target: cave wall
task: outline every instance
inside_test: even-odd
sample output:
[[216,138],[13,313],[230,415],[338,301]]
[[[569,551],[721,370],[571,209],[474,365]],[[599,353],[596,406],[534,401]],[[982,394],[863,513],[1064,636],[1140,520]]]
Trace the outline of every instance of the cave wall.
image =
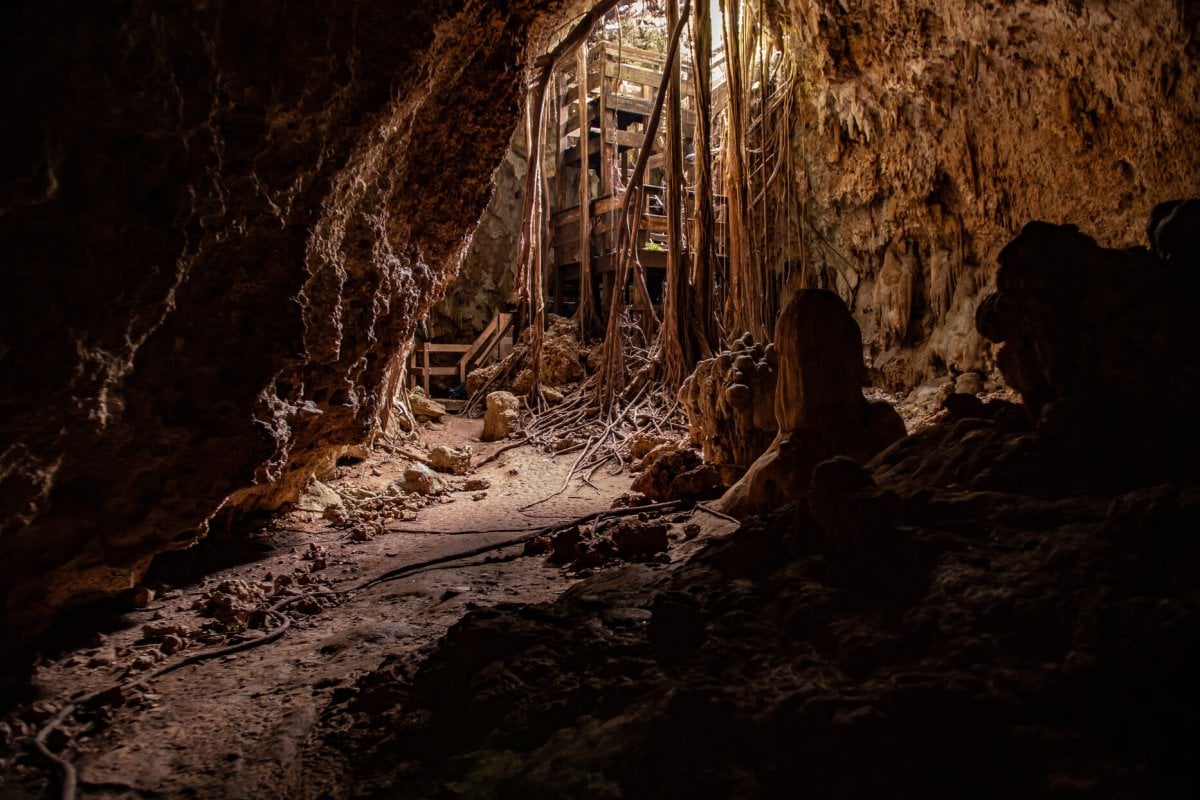
[[503,159],[494,176],[495,189],[465,252],[459,272],[446,288],[443,298],[431,308],[426,323],[427,334],[432,341],[469,342],[485,329],[495,314],[514,296],[517,250],[522,211],[524,183],[528,161],[523,126],[519,126]]
[[850,303],[863,330],[876,380],[892,387],[910,387],[944,370],[991,369],[992,352],[973,330],[973,311],[995,276],[997,253],[1027,221],[1038,219],[1110,232],[1113,247],[1145,243],[1146,211],[1162,200],[1196,195],[1200,180],[1200,7],[1171,0],[1043,0],[1039,2],[940,0],[781,0],[771,4],[797,69],[798,117],[793,138],[796,194],[804,199],[804,252],[792,256],[807,261],[810,284],[831,287]]
[[155,553],[190,544],[227,499],[241,508],[273,507],[295,495],[313,469],[371,434],[392,355],[457,268],[466,236],[480,216],[519,115],[520,80],[528,42],[538,39],[537,16],[564,5],[555,1],[408,3],[374,0],[232,2],[201,0],[166,9],[148,0],[98,0],[88,5],[53,0],[9,9],[0,32],[6,109],[0,172],[0,243],[6,266],[0,328],[0,641],[24,642],[63,606],[132,586]]

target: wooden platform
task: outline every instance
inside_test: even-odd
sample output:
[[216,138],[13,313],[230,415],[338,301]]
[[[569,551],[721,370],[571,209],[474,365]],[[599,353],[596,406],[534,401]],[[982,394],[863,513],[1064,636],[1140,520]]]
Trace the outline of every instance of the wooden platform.
[[[596,284],[593,294],[605,309],[615,267],[619,217],[625,189],[625,179],[645,142],[645,133],[666,64],[663,54],[607,43],[588,49],[585,61],[577,58],[574,69],[557,73],[556,113],[551,123],[559,141],[553,175],[550,254],[553,259],[547,286],[551,307],[559,314],[569,313],[580,295],[579,279],[585,263]],[[647,283],[659,282],[667,260],[666,188],[650,178],[664,167],[666,154],[658,151],[658,141],[648,144],[656,150],[649,156],[636,245],[640,264],[648,271]],[[693,149],[697,114],[690,64],[683,62],[680,95],[684,152]],[[724,257],[725,235],[724,198],[716,198],[716,229],[713,233],[718,258]],[[713,87],[714,114],[721,108],[727,94],[723,85]],[[693,204],[690,197],[682,199],[689,215]]]
[[[410,355],[408,369],[410,388],[420,384],[427,395],[431,396],[431,377],[457,377],[459,383],[465,383],[467,374],[491,355],[511,331],[514,314],[499,311],[480,335],[470,344],[418,342]],[[458,404],[456,410],[462,406],[463,401],[434,398],[449,410],[453,404]],[[451,365],[435,364],[435,360],[445,362],[448,358],[436,358],[447,354],[459,356]]]

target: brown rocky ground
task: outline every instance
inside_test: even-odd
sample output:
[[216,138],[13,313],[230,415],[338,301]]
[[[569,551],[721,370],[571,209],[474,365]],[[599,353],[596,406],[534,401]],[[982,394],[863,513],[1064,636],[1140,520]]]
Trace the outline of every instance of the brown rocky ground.
[[[551,601],[580,580],[574,568],[549,565],[543,557],[524,557],[519,545],[363,590],[340,602],[301,604],[291,629],[275,643],[186,668],[156,680],[144,689],[112,694],[67,728],[75,735],[66,752],[79,768],[83,798],[316,796],[312,759],[324,760],[324,749],[310,744],[323,708],[354,693],[355,682],[387,663],[390,668],[413,673],[447,630],[470,610]],[[100,621],[106,633],[73,639],[62,630],[59,650],[46,656],[35,674],[38,700],[4,721],[1,782],[3,797],[49,797],[45,765],[14,745],[52,715],[65,699],[103,689],[147,669],[216,644],[260,634],[241,625],[263,598],[305,588],[344,590],[400,565],[441,557],[518,537],[522,532],[608,508],[628,487],[631,476],[600,470],[590,479],[595,488],[573,484],[561,495],[522,511],[560,486],[574,456],[551,456],[523,446],[508,450],[485,466],[451,482],[487,481],[490,487],[451,492],[416,511],[416,520],[384,520],[380,530],[357,542],[362,525],[336,526],[315,512],[296,511],[269,523],[254,535],[252,547],[234,548],[227,538],[155,569],[148,580],[157,593],[145,608],[110,609],[78,621],[80,630]],[[329,486],[348,499],[363,490],[381,494],[411,460],[379,448],[364,462],[340,468]],[[406,443],[401,451],[418,452],[440,445],[472,445],[476,464],[507,444],[477,442],[482,421],[445,417],[443,423],[423,426],[423,447]],[[669,558],[676,559],[695,549],[695,542],[732,524],[700,514],[701,537],[686,542],[674,524]],[[56,750],[67,743],[60,737],[50,740]]]
[[388,662],[351,686],[321,714],[318,756],[339,748],[325,788],[334,797],[855,797],[1192,797],[1198,778],[1189,748],[1200,731],[1192,666],[1200,655],[1200,606],[1195,595],[1200,496],[1195,487],[1168,484],[1112,494],[1078,487],[1049,436],[975,419],[932,427],[884,452],[867,471],[849,464],[859,477],[782,510],[705,544],[693,557],[657,571],[636,565],[590,578],[550,604],[477,610],[449,630],[445,643],[414,674],[404,661]]

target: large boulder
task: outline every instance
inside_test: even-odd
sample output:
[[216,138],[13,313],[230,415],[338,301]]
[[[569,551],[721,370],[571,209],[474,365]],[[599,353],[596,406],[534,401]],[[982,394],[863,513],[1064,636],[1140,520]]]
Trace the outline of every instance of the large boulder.
[[904,424],[895,410],[885,402],[868,402],[862,395],[864,369],[861,331],[842,300],[830,291],[806,289],[796,294],[781,313],[776,327],[774,343],[780,355],[774,408],[778,431],[769,449],[751,465],[748,471],[721,499],[719,505],[724,512],[739,516],[772,510],[805,495],[815,465],[840,454],[865,461],[905,434]]
[[[1074,226],[1032,221],[1000,252],[996,291],[979,304],[975,325],[983,336],[1002,345],[995,359],[1007,383],[1019,392],[1040,429],[1064,449],[1075,448],[1094,454],[1074,470],[1081,480],[1102,479],[1120,484],[1135,484],[1199,474],[1200,460],[1193,445],[1200,433],[1200,419],[1195,410],[1200,390],[1200,371],[1194,355],[1200,350],[1200,329],[1195,320],[1200,291],[1200,250],[1160,207],[1153,213],[1150,224],[1154,248],[1105,249]],[[1169,208],[1185,211],[1192,206],[1177,202]]]
[[501,391],[489,393],[486,399],[486,410],[481,440],[485,442],[497,441],[506,438],[514,432],[519,424],[520,412],[520,400],[512,393]]

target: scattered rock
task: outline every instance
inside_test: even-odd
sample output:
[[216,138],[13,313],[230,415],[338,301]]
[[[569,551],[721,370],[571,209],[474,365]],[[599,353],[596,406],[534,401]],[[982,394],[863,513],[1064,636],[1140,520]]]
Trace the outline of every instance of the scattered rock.
[[508,437],[518,428],[520,416],[520,400],[510,392],[499,391],[489,393],[486,399],[486,410],[481,440],[487,442],[500,440]]
[[426,395],[422,387],[416,387],[409,393],[410,410],[419,419],[423,417],[434,420],[439,419],[447,413],[444,406]]
[[172,655],[184,649],[186,645],[185,640],[179,636],[171,634],[165,635],[159,645],[162,652],[167,655]]
[[489,480],[485,478],[471,478],[466,480],[463,485],[464,491],[479,491],[489,489],[491,485]]
[[87,666],[94,668],[98,667],[109,666],[116,662],[117,658],[115,647],[106,647],[98,650],[91,656],[87,662]]
[[402,479],[393,485],[405,493],[416,493],[420,495],[432,495],[440,493],[444,488],[444,481],[434,470],[420,462],[414,462],[405,469]]
[[344,508],[344,503],[340,495],[327,485],[314,478],[310,481],[306,490],[297,501],[296,507],[300,510],[319,513],[323,513],[329,508]]
[[633,435],[629,443],[629,450],[630,456],[634,459],[643,459],[652,451],[656,448],[664,444],[671,442],[672,440],[663,436],[640,432]]
[[622,520],[612,531],[610,535],[619,556],[624,560],[633,561],[645,560],[656,554],[666,552],[669,544],[667,535],[670,525],[663,523],[655,523],[632,520]]
[[967,372],[958,376],[955,380],[954,387],[954,392],[962,394],[977,395],[983,393],[985,389],[985,378],[977,372]]
[[155,592],[148,587],[140,585],[132,590],[130,601],[132,606],[136,608],[146,608],[152,603],[155,597]]
[[650,452],[642,462],[650,464],[633,482],[631,490],[642,494],[654,501],[706,499],[720,494],[716,490],[724,485],[719,470],[713,465],[703,463],[699,452],[691,448],[678,449],[678,443],[668,443]]
[[142,629],[144,639],[152,641],[163,638],[167,636],[173,636],[186,637],[190,632],[187,626],[177,623],[159,622],[145,624]]
[[461,475],[469,470],[472,451],[468,445],[461,448],[453,448],[443,445],[433,448],[430,452],[429,457],[430,466],[436,471]]

